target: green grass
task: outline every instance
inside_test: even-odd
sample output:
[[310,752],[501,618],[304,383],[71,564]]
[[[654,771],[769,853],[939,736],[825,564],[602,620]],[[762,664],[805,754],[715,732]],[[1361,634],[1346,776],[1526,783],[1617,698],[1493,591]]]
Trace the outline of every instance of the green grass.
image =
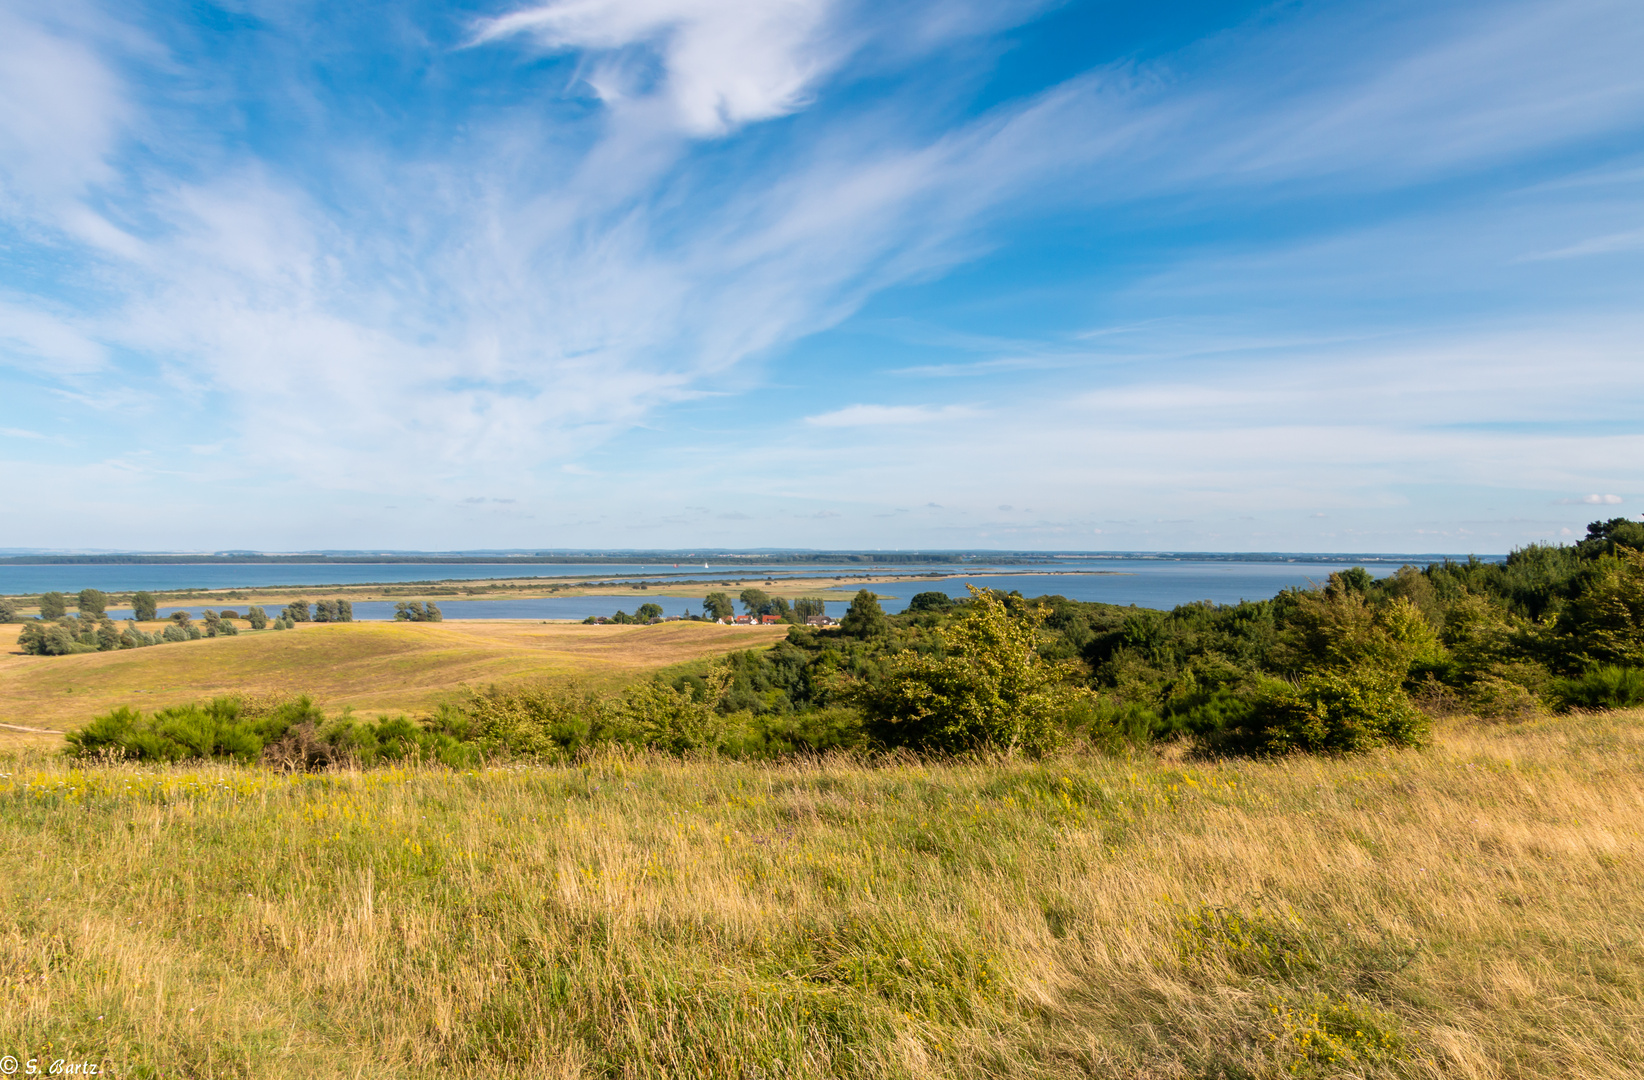
[[34,756],[0,768],[0,1054],[99,1063],[118,1076],[1261,1077],[1636,1077],[1644,1045],[1644,721],[1636,712],[1493,727],[1445,723],[1430,750],[1210,764],[1155,756],[957,763],[832,759],[763,766],[641,757],[468,772],[387,770],[291,776],[235,767],[87,768]]

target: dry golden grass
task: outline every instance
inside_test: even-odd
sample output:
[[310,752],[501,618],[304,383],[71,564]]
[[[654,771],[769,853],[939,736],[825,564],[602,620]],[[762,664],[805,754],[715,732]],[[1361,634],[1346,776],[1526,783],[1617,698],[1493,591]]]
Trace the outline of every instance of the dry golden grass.
[[605,759],[574,767],[285,776],[221,767],[157,771],[22,760],[0,783],[0,1054],[101,1063],[118,1076],[1318,1077],[1633,1078],[1644,1052],[1644,714],[1487,727],[1448,722],[1432,749],[1352,758],[1200,763],[1154,757],[956,764],[833,760],[776,765]]
[[[0,722],[17,727],[64,730],[121,704],[151,709],[231,692],[309,693],[329,711],[351,706],[361,711],[422,712],[459,686],[573,677],[593,683],[616,681],[697,658],[765,645],[784,634],[787,628],[731,627],[682,622],[645,626],[612,626],[506,621],[455,621],[440,623],[388,623],[302,624],[289,631],[269,631],[123,651],[51,657],[0,654]],[[17,741],[54,739],[0,728],[0,736]],[[7,642],[14,647],[16,627]]]

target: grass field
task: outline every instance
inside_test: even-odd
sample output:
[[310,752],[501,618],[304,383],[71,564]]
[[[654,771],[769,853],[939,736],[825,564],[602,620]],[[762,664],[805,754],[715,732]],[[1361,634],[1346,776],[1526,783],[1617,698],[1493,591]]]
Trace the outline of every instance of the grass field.
[[[647,626],[611,626],[478,620],[440,623],[388,623],[302,624],[289,631],[268,631],[122,651],[54,657],[26,656],[11,650],[0,656],[0,724],[60,731],[122,704],[149,709],[230,692],[310,693],[328,711],[351,706],[364,713],[425,711],[463,684],[480,685],[572,677],[592,684],[615,682],[680,663],[770,643],[787,628],[734,627],[678,622]],[[59,743],[61,738],[0,728],[0,745]],[[9,625],[6,645],[14,651],[18,627]]]
[[1432,749],[1352,757],[1197,763],[1157,756],[980,763],[817,761],[773,766],[608,758],[580,767],[288,775],[218,767],[154,771],[22,757],[0,772],[0,1054],[102,1064],[105,1075],[185,1077],[663,1076],[716,1077],[1638,1077],[1644,1050],[1644,713],[1492,726],[1446,721]]

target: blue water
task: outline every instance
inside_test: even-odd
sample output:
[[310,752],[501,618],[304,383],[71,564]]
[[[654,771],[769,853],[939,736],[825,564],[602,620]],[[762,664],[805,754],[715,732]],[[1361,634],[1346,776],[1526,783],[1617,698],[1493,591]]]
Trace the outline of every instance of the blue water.
[[[935,590],[963,599],[967,585],[1021,592],[1024,596],[1061,595],[1070,599],[1165,609],[1206,599],[1221,604],[1271,598],[1284,588],[1322,583],[1331,572],[1347,568],[1349,564],[1243,563],[1204,561],[1137,560],[1105,560],[1103,566],[1119,573],[986,573],[949,579],[898,582],[873,587],[887,613],[901,612],[916,593]],[[702,612],[702,597],[669,597],[637,592],[620,596],[555,597],[532,599],[437,600],[446,619],[583,619],[591,615],[611,616],[619,609],[632,614],[641,603],[654,602],[669,616]],[[860,585],[845,583],[822,593],[829,615],[842,616]],[[356,620],[392,619],[394,602],[362,601],[352,604]],[[187,610],[196,616],[207,607],[228,607],[244,616],[246,602],[206,602],[189,606],[160,608],[162,618],[177,610]],[[129,617],[129,609],[109,609],[113,619]],[[310,589],[310,600],[323,598],[323,589]],[[1370,570],[1379,577],[1391,571],[1384,566]],[[272,616],[277,606],[264,605]]]
[[[535,563],[415,564],[250,563],[246,564],[96,564],[46,565],[0,564],[0,595],[27,595],[50,591],[73,593],[88,587],[110,592],[181,590],[223,591],[264,586],[320,587],[327,585],[420,582],[448,580],[552,578],[574,577],[594,580],[642,574],[650,580],[715,578],[722,581],[773,577],[861,575],[870,570],[864,565],[713,564],[705,571],[700,560],[693,564],[649,563],[588,565]],[[912,566],[894,568],[901,573],[916,573],[952,567]]]

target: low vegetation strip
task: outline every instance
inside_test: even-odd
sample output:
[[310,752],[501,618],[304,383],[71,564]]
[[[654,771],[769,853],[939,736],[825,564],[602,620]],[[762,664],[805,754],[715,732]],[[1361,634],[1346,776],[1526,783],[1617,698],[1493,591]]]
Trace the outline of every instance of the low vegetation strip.
[[427,714],[464,684],[508,686],[569,678],[596,685],[614,685],[677,664],[747,649],[751,642],[779,637],[785,630],[672,623],[654,627],[589,627],[543,623],[466,621],[435,623],[424,622],[301,624],[288,632],[265,631],[154,648],[51,657],[0,655],[0,721],[35,728],[65,729],[120,706],[153,710],[226,694],[253,695],[308,693],[329,712],[351,706],[363,712]]
[[98,1062],[107,1076],[159,1076],[1280,1077],[1635,1077],[1644,1045],[1644,719],[1638,712],[1494,724],[1441,720],[1429,749],[1190,762],[1155,754],[960,761],[797,757],[771,765],[604,753],[577,764],[282,772],[223,764],[85,767],[60,757],[14,760],[0,777],[0,1053]]

